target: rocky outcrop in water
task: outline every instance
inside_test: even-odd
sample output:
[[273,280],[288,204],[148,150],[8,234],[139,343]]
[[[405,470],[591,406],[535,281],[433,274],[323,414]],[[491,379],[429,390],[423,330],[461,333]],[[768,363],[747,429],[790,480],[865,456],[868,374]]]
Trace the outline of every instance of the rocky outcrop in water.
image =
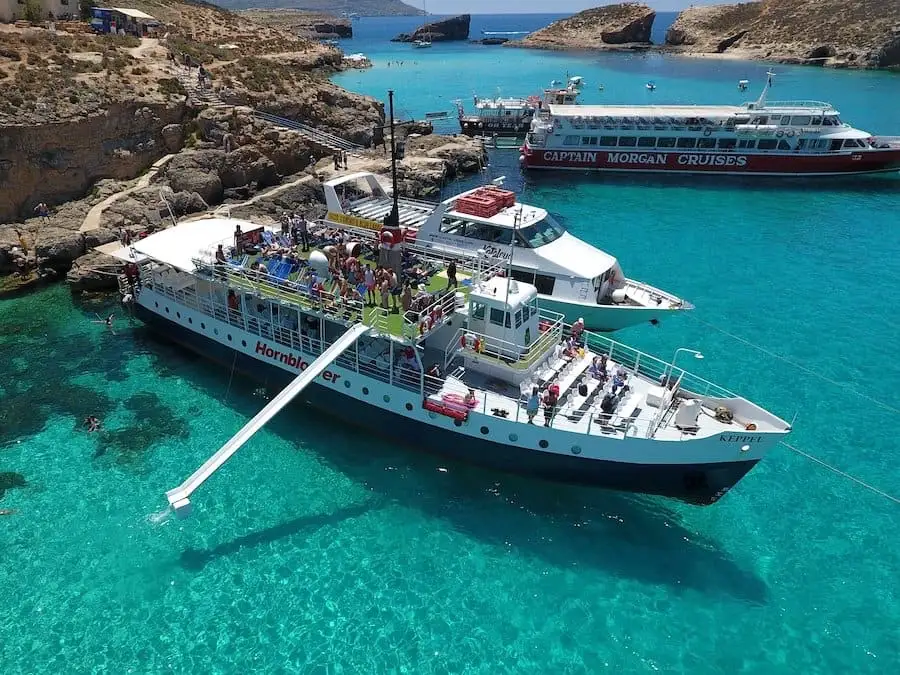
[[756,58],[783,62],[840,67],[883,68],[900,67],[900,3],[887,3],[882,0],[762,0],[741,4],[692,7],[682,12],[666,33],[666,45],[678,51],[702,54],[728,53],[737,58]]
[[467,40],[469,37],[471,17],[468,13],[458,16],[426,24],[419,28],[412,34],[403,33],[392,39],[393,42],[413,42],[417,40],[430,40],[434,42]]
[[635,3],[626,3],[600,7],[583,11],[568,18],[557,21],[547,27],[529,35],[522,39],[508,43],[511,46],[559,50],[601,50],[642,47],[650,45],[651,32],[656,13],[646,5]]
[[240,15],[262,25],[273,26],[289,30],[297,35],[321,38],[353,38],[352,20],[322,13],[290,8],[266,9],[256,9],[240,10]]

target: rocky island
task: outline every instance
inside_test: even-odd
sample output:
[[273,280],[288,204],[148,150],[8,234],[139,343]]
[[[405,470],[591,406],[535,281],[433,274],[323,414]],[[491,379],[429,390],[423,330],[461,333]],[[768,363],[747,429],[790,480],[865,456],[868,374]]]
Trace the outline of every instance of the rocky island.
[[[372,98],[350,93],[331,83],[328,76],[342,67],[342,52],[275,26],[264,26],[212,5],[166,0],[137,0],[134,4],[163,23],[159,36],[92,35],[84,22],[58,22],[52,32],[43,25],[4,25],[0,50],[0,294],[69,273],[77,290],[100,288],[115,282],[113,262],[92,249],[125,235],[135,238],[189,214],[214,210],[218,204],[253,204],[265,213],[301,208],[313,213],[321,206],[319,160],[332,157],[341,143],[357,143],[350,165],[382,157],[383,151],[368,150],[384,122],[384,105]],[[423,196],[454,175],[481,166],[480,147],[459,148],[457,139],[434,139],[427,148],[409,147],[404,190]]]
[[755,2],[690,8],[682,12],[666,34],[666,45],[676,51],[697,54],[727,54],[735,57],[837,67],[882,68],[900,67],[900,3],[880,0],[763,0]]
[[419,40],[428,39],[433,42],[467,40],[469,36],[471,17],[468,13],[461,15],[426,24],[419,28],[411,34],[402,33],[390,41],[395,42],[405,42],[409,43]]
[[520,40],[510,41],[505,45],[533,48],[557,50],[597,50],[646,48],[650,46],[651,31],[656,14],[650,7],[639,3],[624,3],[585,10],[565,19],[554,22],[547,27],[531,34]]

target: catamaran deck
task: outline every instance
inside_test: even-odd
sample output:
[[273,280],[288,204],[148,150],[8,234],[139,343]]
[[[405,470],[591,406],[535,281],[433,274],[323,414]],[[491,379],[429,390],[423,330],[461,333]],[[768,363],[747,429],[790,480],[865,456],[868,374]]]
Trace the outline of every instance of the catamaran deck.
[[[389,197],[383,197],[369,196],[349,203],[345,208],[345,214],[354,216],[368,220],[381,222],[390,212],[393,206],[393,200]],[[427,202],[400,198],[398,201],[401,226],[418,230],[425,222],[438,205]]]

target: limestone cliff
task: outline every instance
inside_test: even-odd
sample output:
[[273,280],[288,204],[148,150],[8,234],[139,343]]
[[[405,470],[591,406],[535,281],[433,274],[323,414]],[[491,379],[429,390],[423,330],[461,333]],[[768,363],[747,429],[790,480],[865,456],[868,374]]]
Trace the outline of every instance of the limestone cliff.
[[297,9],[281,8],[283,9],[250,9],[241,11],[240,15],[252,21],[268,26],[274,26],[288,30],[300,36],[322,38],[353,38],[352,23],[350,19],[337,17],[332,15]]
[[131,178],[145,171],[154,161],[174,148],[167,147],[167,125],[181,125],[185,115],[185,106],[181,104],[163,104],[117,103],[98,113],[74,121],[11,126],[0,129],[0,222],[30,216],[35,205],[40,202],[55,203],[80,197],[101,177],[123,179]]
[[391,40],[395,42],[412,42],[418,40],[429,39],[433,42],[467,40],[469,36],[471,17],[468,13],[426,24],[419,28],[412,34],[401,34]]
[[650,44],[651,32],[656,13],[646,5],[638,3],[625,3],[600,7],[583,11],[571,17],[557,21],[545,28],[535,32],[518,41],[506,43],[511,46],[517,46],[546,49],[613,49],[625,46],[645,46]]
[[689,8],[681,13],[666,35],[666,44],[679,51],[695,53],[730,53],[743,58],[756,58],[785,62],[844,67],[879,68],[900,67],[900,3],[881,0],[762,0],[739,4]]

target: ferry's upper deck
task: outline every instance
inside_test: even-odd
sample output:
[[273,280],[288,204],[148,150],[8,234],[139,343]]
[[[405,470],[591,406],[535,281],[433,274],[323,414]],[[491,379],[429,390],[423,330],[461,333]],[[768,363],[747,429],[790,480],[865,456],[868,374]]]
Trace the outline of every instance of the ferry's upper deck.
[[829,103],[817,101],[771,101],[758,106],[753,102],[738,106],[726,105],[686,105],[682,104],[664,105],[550,105],[549,110],[553,117],[577,117],[686,118],[726,119],[741,115],[764,113],[786,115],[824,115],[835,116],[840,113]]

